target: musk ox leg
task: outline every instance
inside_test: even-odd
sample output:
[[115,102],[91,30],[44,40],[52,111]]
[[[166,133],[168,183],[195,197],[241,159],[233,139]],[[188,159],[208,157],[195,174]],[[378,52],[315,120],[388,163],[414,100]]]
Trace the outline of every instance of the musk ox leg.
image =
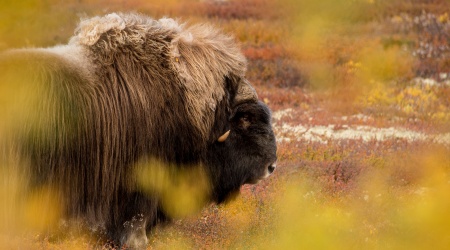
[[131,220],[124,222],[123,227],[124,227],[122,233],[121,232],[120,244],[122,247],[126,247],[126,249],[145,249],[148,243],[148,240],[146,232],[146,226],[148,218],[144,218],[144,214],[140,214],[133,216]]
[[119,245],[121,250],[123,248],[128,249],[145,249],[148,243],[147,232],[149,225],[153,225],[157,218],[157,201],[147,197],[137,192],[136,193],[125,195],[127,194],[122,195],[122,200],[118,202],[120,203],[118,211],[112,213],[113,218],[107,227],[108,233],[115,243],[117,247]]

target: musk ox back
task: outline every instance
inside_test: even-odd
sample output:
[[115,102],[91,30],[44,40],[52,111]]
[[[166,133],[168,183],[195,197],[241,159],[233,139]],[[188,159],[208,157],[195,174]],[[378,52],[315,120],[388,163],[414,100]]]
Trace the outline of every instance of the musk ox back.
[[147,242],[146,234],[156,223],[170,218],[170,214],[165,210],[158,192],[149,192],[137,183],[136,168],[144,162],[158,161],[186,172],[199,166],[208,179],[207,200],[220,203],[238,191],[243,184],[255,183],[271,174],[275,168],[276,146],[270,120],[270,110],[258,100],[254,90],[245,78],[246,61],[233,39],[206,25],[186,27],[171,19],[156,20],[138,14],[110,14],[82,21],[68,45],[42,49],[21,49],[4,52],[0,57],[0,84],[4,87],[13,81],[37,97],[21,99],[28,110],[14,130],[14,145],[24,161],[29,163],[31,188],[46,185],[55,186],[67,217],[83,218],[90,224],[104,227],[108,235],[117,245],[126,245],[131,248],[144,248]]

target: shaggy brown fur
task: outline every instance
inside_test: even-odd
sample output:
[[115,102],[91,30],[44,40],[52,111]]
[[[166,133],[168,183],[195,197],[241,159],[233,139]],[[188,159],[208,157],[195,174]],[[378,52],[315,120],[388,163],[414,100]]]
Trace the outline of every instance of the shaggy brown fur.
[[[267,135],[264,140],[254,142],[267,150],[267,156],[261,157],[263,150],[256,151],[258,161],[251,164],[267,171],[266,167],[275,161],[275,142],[270,125],[270,115],[262,103],[257,103],[256,93],[245,79],[246,61],[233,39],[206,25],[186,27],[171,19],[156,20],[138,14],[111,14],[82,21],[68,45],[44,49],[27,49],[10,51],[1,56],[0,63],[3,82],[14,74],[40,98],[29,102],[30,115],[18,134],[22,154],[33,163],[31,168],[34,185],[49,184],[58,188],[68,216],[83,217],[106,228],[110,237],[120,244],[130,244],[137,248],[145,246],[145,232],[128,229],[124,223],[139,218],[144,222],[139,227],[148,229],[165,216],[160,210],[157,197],[148,197],[141,192],[132,173],[134,164],[144,158],[155,157],[162,161],[177,165],[187,165],[210,164],[207,169],[209,174],[218,184],[213,189],[212,200],[220,201],[250,178],[250,172],[242,169],[241,177],[236,177],[232,185],[221,179],[221,171],[213,169],[224,166],[217,156],[227,143],[217,145],[216,139],[227,130],[232,129],[232,138],[238,139],[233,133],[233,126],[228,120],[236,108],[245,103],[253,105],[248,112],[259,113],[263,122],[259,125]],[[262,169],[252,180],[260,178]],[[229,146],[229,150],[241,150]]]
[[[138,15],[123,15],[111,14],[104,17],[99,17],[87,20],[81,23],[75,36],[71,40],[70,45],[82,45],[89,46],[90,55],[96,65],[103,65],[108,66],[100,71],[98,78],[103,79],[105,75],[111,74],[111,63],[119,67],[126,76],[142,73],[132,71],[143,70],[149,75],[138,75],[135,80],[140,81],[154,82],[149,77],[158,77],[159,81],[163,80],[162,85],[172,84],[184,91],[186,96],[186,110],[192,123],[198,128],[203,138],[207,137],[212,128],[214,113],[216,106],[224,97],[224,76],[232,76],[239,80],[245,77],[246,61],[235,42],[231,37],[222,34],[212,27],[204,24],[193,26],[186,28],[172,19],[161,19],[157,21]],[[239,98],[257,100],[256,94],[246,82],[233,82],[233,89],[238,87],[247,90],[246,96]],[[144,99],[140,101],[145,105],[149,100]]]

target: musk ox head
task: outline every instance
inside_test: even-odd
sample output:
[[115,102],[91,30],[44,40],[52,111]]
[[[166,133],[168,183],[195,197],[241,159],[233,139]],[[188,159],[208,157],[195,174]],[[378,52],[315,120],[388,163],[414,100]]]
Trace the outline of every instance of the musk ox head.
[[161,197],[156,193],[144,192],[134,173],[137,164],[144,159],[154,159],[189,171],[189,166],[202,166],[211,186],[209,200],[220,203],[236,193],[243,184],[254,184],[270,175],[275,170],[276,144],[271,125],[270,109],[258,99],[256,93],[245,77],[246,61],[234,40],[208,25],[187,26],[166,18],[158,20],[135,14],[110,14],[82,21],[68,45],[42,49],[24,49],[7,52],[0,56],[0,85],[18,80],[23,89],[30,89],[39,98],[30,98],[27,105],[29,117],[21,120],[19,128],[15,132],[21,154],[30,164],[31,186],[48,185],[57,188],[67,217],[85,218],[88,223],[103,226],[108,236],[118,244],[134,248],[144,248],[147,241],[146,234],[157,223],[170,217],[161,207]]
[[211,145],[208,151],[209,160],[209,164],[212,173],[213,191],[214,200],[220,203],[236,193],[243,184],[255,184],[269,176],[276,169],[276,145],[274,136],[271,125],[271,118],[270,111],[266,105],[261,102],[247,102],[238,105],[234,108],[229,120],[229,130],[223,135],[227,137],[223,142],[219,141]]

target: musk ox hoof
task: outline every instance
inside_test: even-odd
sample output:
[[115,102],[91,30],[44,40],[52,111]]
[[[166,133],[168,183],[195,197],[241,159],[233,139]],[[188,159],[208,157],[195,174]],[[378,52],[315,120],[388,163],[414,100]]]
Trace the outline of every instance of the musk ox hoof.
[[148,243],[148,239],[146,233],[146,221],[141,214],[132,218],[133,219],[124,223],[124,229],[121,234],[120,241],[120,249],[146,249]]
[[125,238],[123,244],[121,241],[121,245],[120,249],[124,249],[137,250],[146,249],[146,248],[148,244],[148,239],[144,231],[143,235],[141,232],[134,232],[131,234],[123,237]]

